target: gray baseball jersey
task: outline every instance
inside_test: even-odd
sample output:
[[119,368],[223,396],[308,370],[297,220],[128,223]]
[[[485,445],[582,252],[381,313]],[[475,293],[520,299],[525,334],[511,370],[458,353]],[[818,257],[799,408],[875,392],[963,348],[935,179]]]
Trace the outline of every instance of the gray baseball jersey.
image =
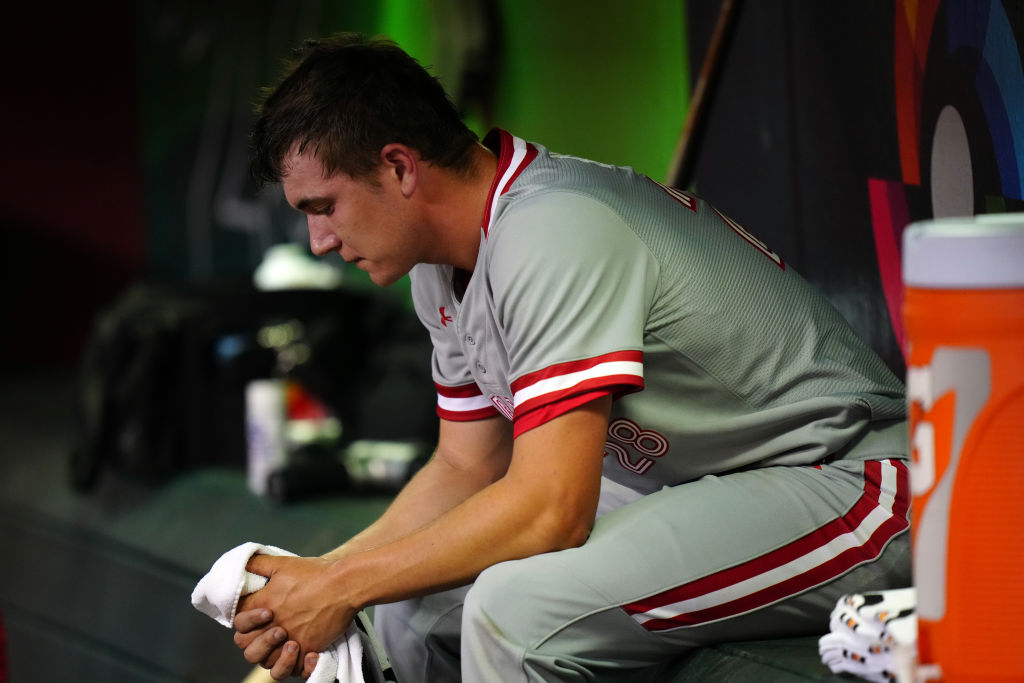
[[707,475],[754,467],[812,464],[830,457],[865,459],[903,456],[905,449],[903,385],[856,335],[832,306],[776,254],[734,221],[704,201],[626,169],[554,153],[499,130],[486,139],[500,159],[481,229],[480,251],[472,277],[459,297],[451,266],[420,264],[411,271],[415,308],[434,341],[433,374],[438,393],[438,414],[448,420],[470,420],[501,413],[513,421],[516,436],[600,395],[614,394],[603,475],[644,494]]
[[580,547],[498,564],[485,570],[471,587],[377,607],[376,618],[404,681],[439,681],[462,680],[620,680],[624,670],[649,666],[704,643],[817,632],[842,592],[902,585],[909,581],[906,439],[902,385],[827,303],[773,251],[709,204],[625,169],[559,155],[498,130],[485,141],[500,159],[482,225],[478,261],[467,284],[449,266],[419,265],[412,272],[414,303],[434,342],[433,369],[441,418],[471,420],[502,413],[518,435],[601,395],[615,396],[606,442],[601,504],[612,487],[625,493],[598,518],[588,540]]

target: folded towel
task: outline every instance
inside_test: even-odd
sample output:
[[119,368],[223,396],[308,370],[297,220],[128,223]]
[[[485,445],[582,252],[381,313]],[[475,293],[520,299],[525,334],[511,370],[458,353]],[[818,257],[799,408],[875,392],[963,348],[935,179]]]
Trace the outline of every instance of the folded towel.
[[900,683],[913,680],[913,665],[916,652],[917,625],[915,612],[916,592],[912,587],[882,591],[843,595],[830,615],[830,633],[819,639],[819,651],[823,662],[834,673],[850,673],[877,683]]
[[[238,546],[223,554],[213,565],[207,574],[198,582],[191,596],[193,606],[222,625],[232,629],[239,599],[244,595],[257,591],[266,584],[268,578],[246,571],[246,565],[254,553],[279,556],[295,556],[295,554],[273,546],[250,542]],[[328,649],[320,653],[318,662],[308,681],[314,683],[364,683],[362,668],[363,647],[358,631],[354,622]]]

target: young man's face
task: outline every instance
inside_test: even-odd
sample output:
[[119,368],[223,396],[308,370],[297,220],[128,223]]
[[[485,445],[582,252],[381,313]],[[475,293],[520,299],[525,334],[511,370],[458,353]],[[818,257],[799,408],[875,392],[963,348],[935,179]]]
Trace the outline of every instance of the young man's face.
[[355,179],[343,172],[325,178],[322,164],[312,153],[292,151],[285,159],[286,176],[281,180],[288,203],[307,216],[311,250],[318,255],[336,251],[343,259],[368,273],[372,281],[386,287],[404,276],[418,261],[422,254],[421,236],[394,178],[383,165],[367,179]]

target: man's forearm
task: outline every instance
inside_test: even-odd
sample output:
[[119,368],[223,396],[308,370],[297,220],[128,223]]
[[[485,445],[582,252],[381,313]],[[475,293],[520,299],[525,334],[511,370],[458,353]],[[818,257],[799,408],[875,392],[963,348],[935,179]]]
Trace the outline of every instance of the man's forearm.
[[539,521],[530,509],[531,505],[506,482],[498,482],[468,499],[429,524],[397,540],[367,551],[344,556],[333,567],[334,581],[340,590],[349,592],[351,604],[359,607],[404,599],[472,582],[483,569],[501,562],[555,550],[582,542],[583,536],[556,535],[554,521]]
[[378,520],[348,541],[322,556],[330,560],[336,560],[347,555],[383,545],[403,537],[426,525],[491,483],[490,478],[482,473],[470,473],[455,470],[446,460],[435,456],[429,460],[400,492],[392,503]]
[[512,451],[511,428],[501,416],[472,422],[456,423],[440,420],[438,446],[433,456],[402,490],[382,516],[365,530],[337,548],[324,555],[326,559],[335,560],[352,553],[380,546],[398,539],[424,526],[504,475],[509,465]]
[[596,511],[609,399],[577,410],[556,419],[558,426],[548,425],[522,435],[517,441],[517,455],[505,476],[441,514],[434,520],[387,543],[362,552],[344,554],[327,571],[325,590],[355,608],[403,599],[471,582],[481,571],[497,563],[579,545],[586,539]]

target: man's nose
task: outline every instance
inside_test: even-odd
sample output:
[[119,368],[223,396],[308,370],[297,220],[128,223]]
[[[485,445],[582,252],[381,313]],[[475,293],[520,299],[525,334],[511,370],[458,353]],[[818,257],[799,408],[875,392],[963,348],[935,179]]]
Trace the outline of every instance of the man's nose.
[[322,221],[316,220],[313,216],[307,219],[311,251],[316,255],[321,256],[336,250],[341,247],[341,241]]

